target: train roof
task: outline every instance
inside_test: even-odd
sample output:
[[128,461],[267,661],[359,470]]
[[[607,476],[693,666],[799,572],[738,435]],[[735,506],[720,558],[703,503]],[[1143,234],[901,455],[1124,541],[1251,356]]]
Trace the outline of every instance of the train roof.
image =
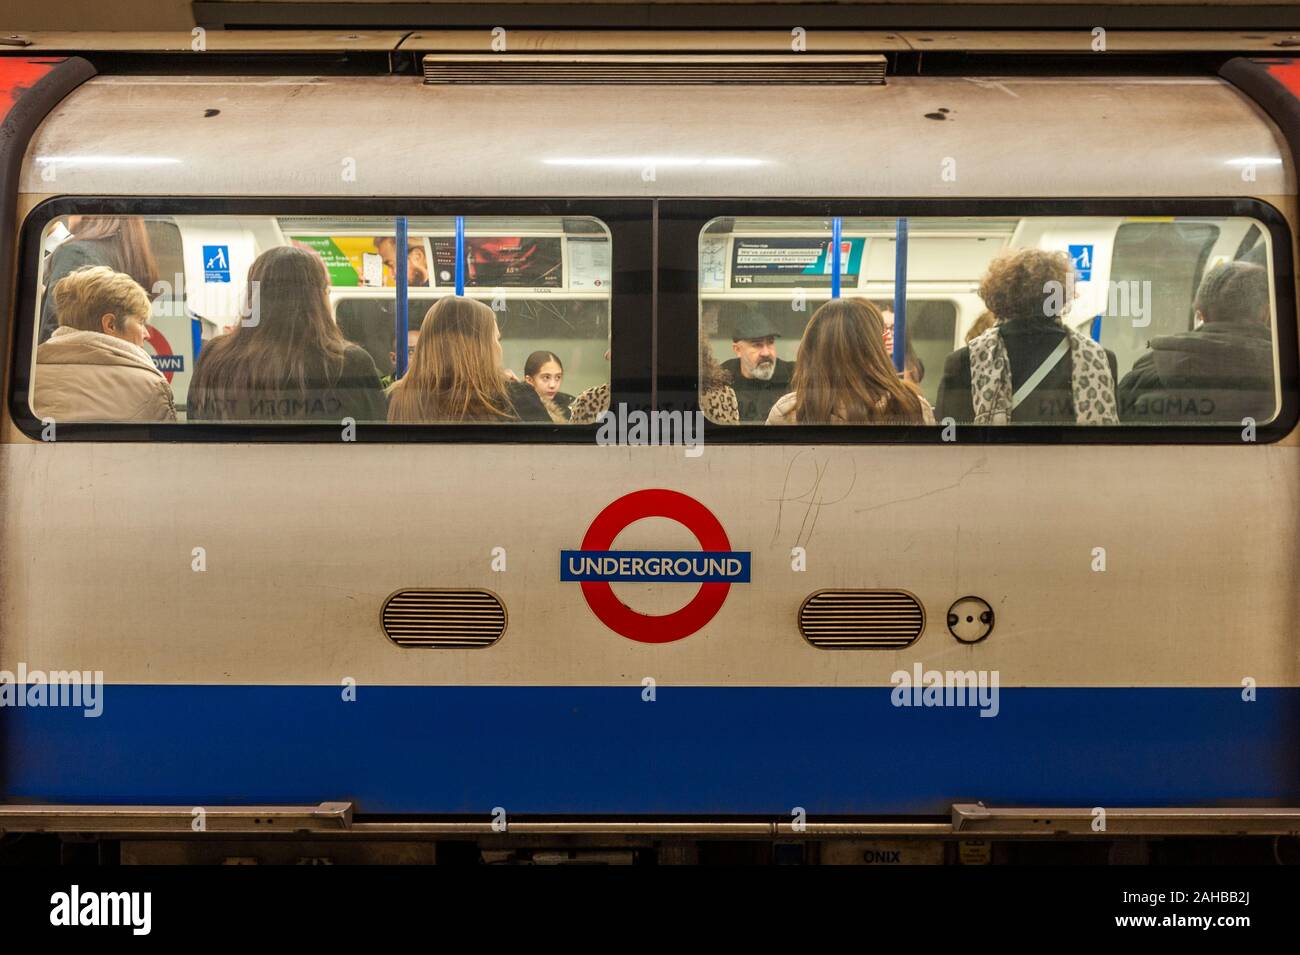
[[[835,51],[904,52],[1092,53],[1093,34],[1087,29],[843,29],[809,27],[809,50]],[[487,49],[493,37],[487,29],[204,30],[204,52],[250,54],[372,52]],[[513,52],[740,50],[783,52],[790,50],[790,28],[741,30],[683,29],[546,29],[510,27],[509,47]],[[1300,34],[1296,30],[1260,29],[1182,29],[1160,30],[1107,27],[1106,48],[1109,53],[1289,53],[1300,49]],[[112,52],[117,53],[188,53],[194,51],[195,37],[190,30],[165,31],[10,31],[0,36],[0,51],[32,53]]]
[[657,197],[1206,197],[1295,194],[1293,159],[1277,127],[1246,97],[1221,79],[1196,76],[889,76],[883,85],[494,85],[425,85],[418,76],[243,76],[167,75],[99,75],[77,89],[49,114],[28,147],[19,190],[30,195]]

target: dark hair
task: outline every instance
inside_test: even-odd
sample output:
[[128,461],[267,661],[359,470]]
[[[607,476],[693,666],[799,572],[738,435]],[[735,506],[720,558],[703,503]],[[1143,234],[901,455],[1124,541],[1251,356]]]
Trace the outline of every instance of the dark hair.
[[238,407],[237,402],[270,394],[304,396],[321,379],[333,385],[341,376],[347,342],[333,319],[328,292],[328,276],[318,254],[292,246],[276,246],[259,255],[249,268],[245,312],[249,317],[231,332],[204,344],[190,388],[189,401],[205,417],[226,417],[226,408]]
[[[1052,314],[1051,301],[1054,295],[1061,296],[1068,285],[1072,267],[1068,254],[1033,248],[1025,248],[1001,254],[991,262],[977,292],[999,321],[1018,319],[1036,319],[1047,322],[1057,321],[1062,315]],[[1070,304],[1067,298],[1062,304],[1062,313]]]
[[911,374],[913,382],[918,384],[923,381],[925,374],[925,366],[913,347],[910,326],[906,332],[905,362],[905,370]]
[[1202,313],[1205,322],[1268,322],[1269,292],[1266,269],[1258,265],[1237,261],[1219,264],[1204,276],[1195,297],[1194,309]]
[[159,280],[157,267],[143,218],[139,216],[100,216],[84,215],[70,231],[70,241],[108,241],[116,261],[114,270],[129,275],[144,289],[151,299],[155,294],[154,286]]
[[563,373],[563,363],[555,353],[544,350],[538,350],[529,355],[524,366],[524,373],[526,377],[534,377],[546,363],[553,361],[558,365]]

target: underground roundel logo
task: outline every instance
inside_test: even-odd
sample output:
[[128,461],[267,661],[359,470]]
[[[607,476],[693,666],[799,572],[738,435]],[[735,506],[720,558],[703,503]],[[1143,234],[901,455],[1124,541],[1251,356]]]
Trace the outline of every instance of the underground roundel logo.
[[[596,516],[582,541],[581,550],[561,550],[561,581],[579,582],[585,599],[592,612],[610,629],[629,639],[646,643],[667,643],[687,637],[704,627],[720,610],[733,583],[750,582],[750,553],[733,551],[723,526],[709,509],[687,494],[665,489],[646,489],[617,498]],[[609,549],[620,532],[636,521],[657,516],[679,522],[694,534],[700,545],[701,551],[616,551]],[[620,602],[609,584],[623,581],[683,584],[699,583],[698,593],[682,608],[666,615],[641,614]]]

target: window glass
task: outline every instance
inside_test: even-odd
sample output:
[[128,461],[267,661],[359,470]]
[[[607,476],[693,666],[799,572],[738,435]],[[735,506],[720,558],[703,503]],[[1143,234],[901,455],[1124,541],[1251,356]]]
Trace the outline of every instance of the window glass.
[[[564,424],[590,422],[608,403],[612,262],[610,234],[601,221],[582,217],[465,217],[459,226],[454,217],[70,216],[53,219],[43,233],[30,404],[43,422],[228,422],[286,425],[303,422]],[[405,290],[398,288],[401,223],[406,230]],[[408,333],[398,347],[403,313]]]
[[[950,418],[960,425],[1241,425],[1247,418],[1261,425],[1275,418],[1280,400],[1271,250],[1266,229],[1249,218],[1038,216],[892,219],[719,217],[704,226],[700,243],[701,407],[720,423],[937,425]],[[901,296],[895,286],[899,270],[906,276]]]

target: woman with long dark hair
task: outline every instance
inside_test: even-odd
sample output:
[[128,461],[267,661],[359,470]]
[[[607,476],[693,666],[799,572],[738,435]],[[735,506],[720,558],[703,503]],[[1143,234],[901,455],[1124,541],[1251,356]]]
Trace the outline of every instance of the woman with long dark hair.
[[914,387],[900,379],[889,358],[884,345],[884,320],[878,307],[864,298],[835,299],[821,306],[809,320],[798,349],[795,372],[790,384],[794,390],[777,401],[767,419],[768,424],[914,424],[933,423],[932,409]]
[[481,302],[462,297],[451,296],[440,299],[424,316],[412,362],[406,374],[389,391],[388,421],[396,423],[547,422],[552,420],[532,386],[507,379],[503,365],[499,331],[493,311]]
[[155,260],[142,216],[70,216],[67,223],[70,235],[51,255],[45,282],[45,292],[42,304],[40,342],[45,342],[59,325],[55,307],[54,286],[65,276],[82,267],[103,266],[133,278],[153,300],[155,285],[159,279]]
[[375,364],[366,350],[346,340],[333,319],[328,292],[328,276],[318,255],[295,247],[282,245],[260,254],[249,269],[244,318],[232,332],[204,343],[188,395],[188,416],[194,420],[249,421],[332,421],[381,422],[385,420],[384,398]]

